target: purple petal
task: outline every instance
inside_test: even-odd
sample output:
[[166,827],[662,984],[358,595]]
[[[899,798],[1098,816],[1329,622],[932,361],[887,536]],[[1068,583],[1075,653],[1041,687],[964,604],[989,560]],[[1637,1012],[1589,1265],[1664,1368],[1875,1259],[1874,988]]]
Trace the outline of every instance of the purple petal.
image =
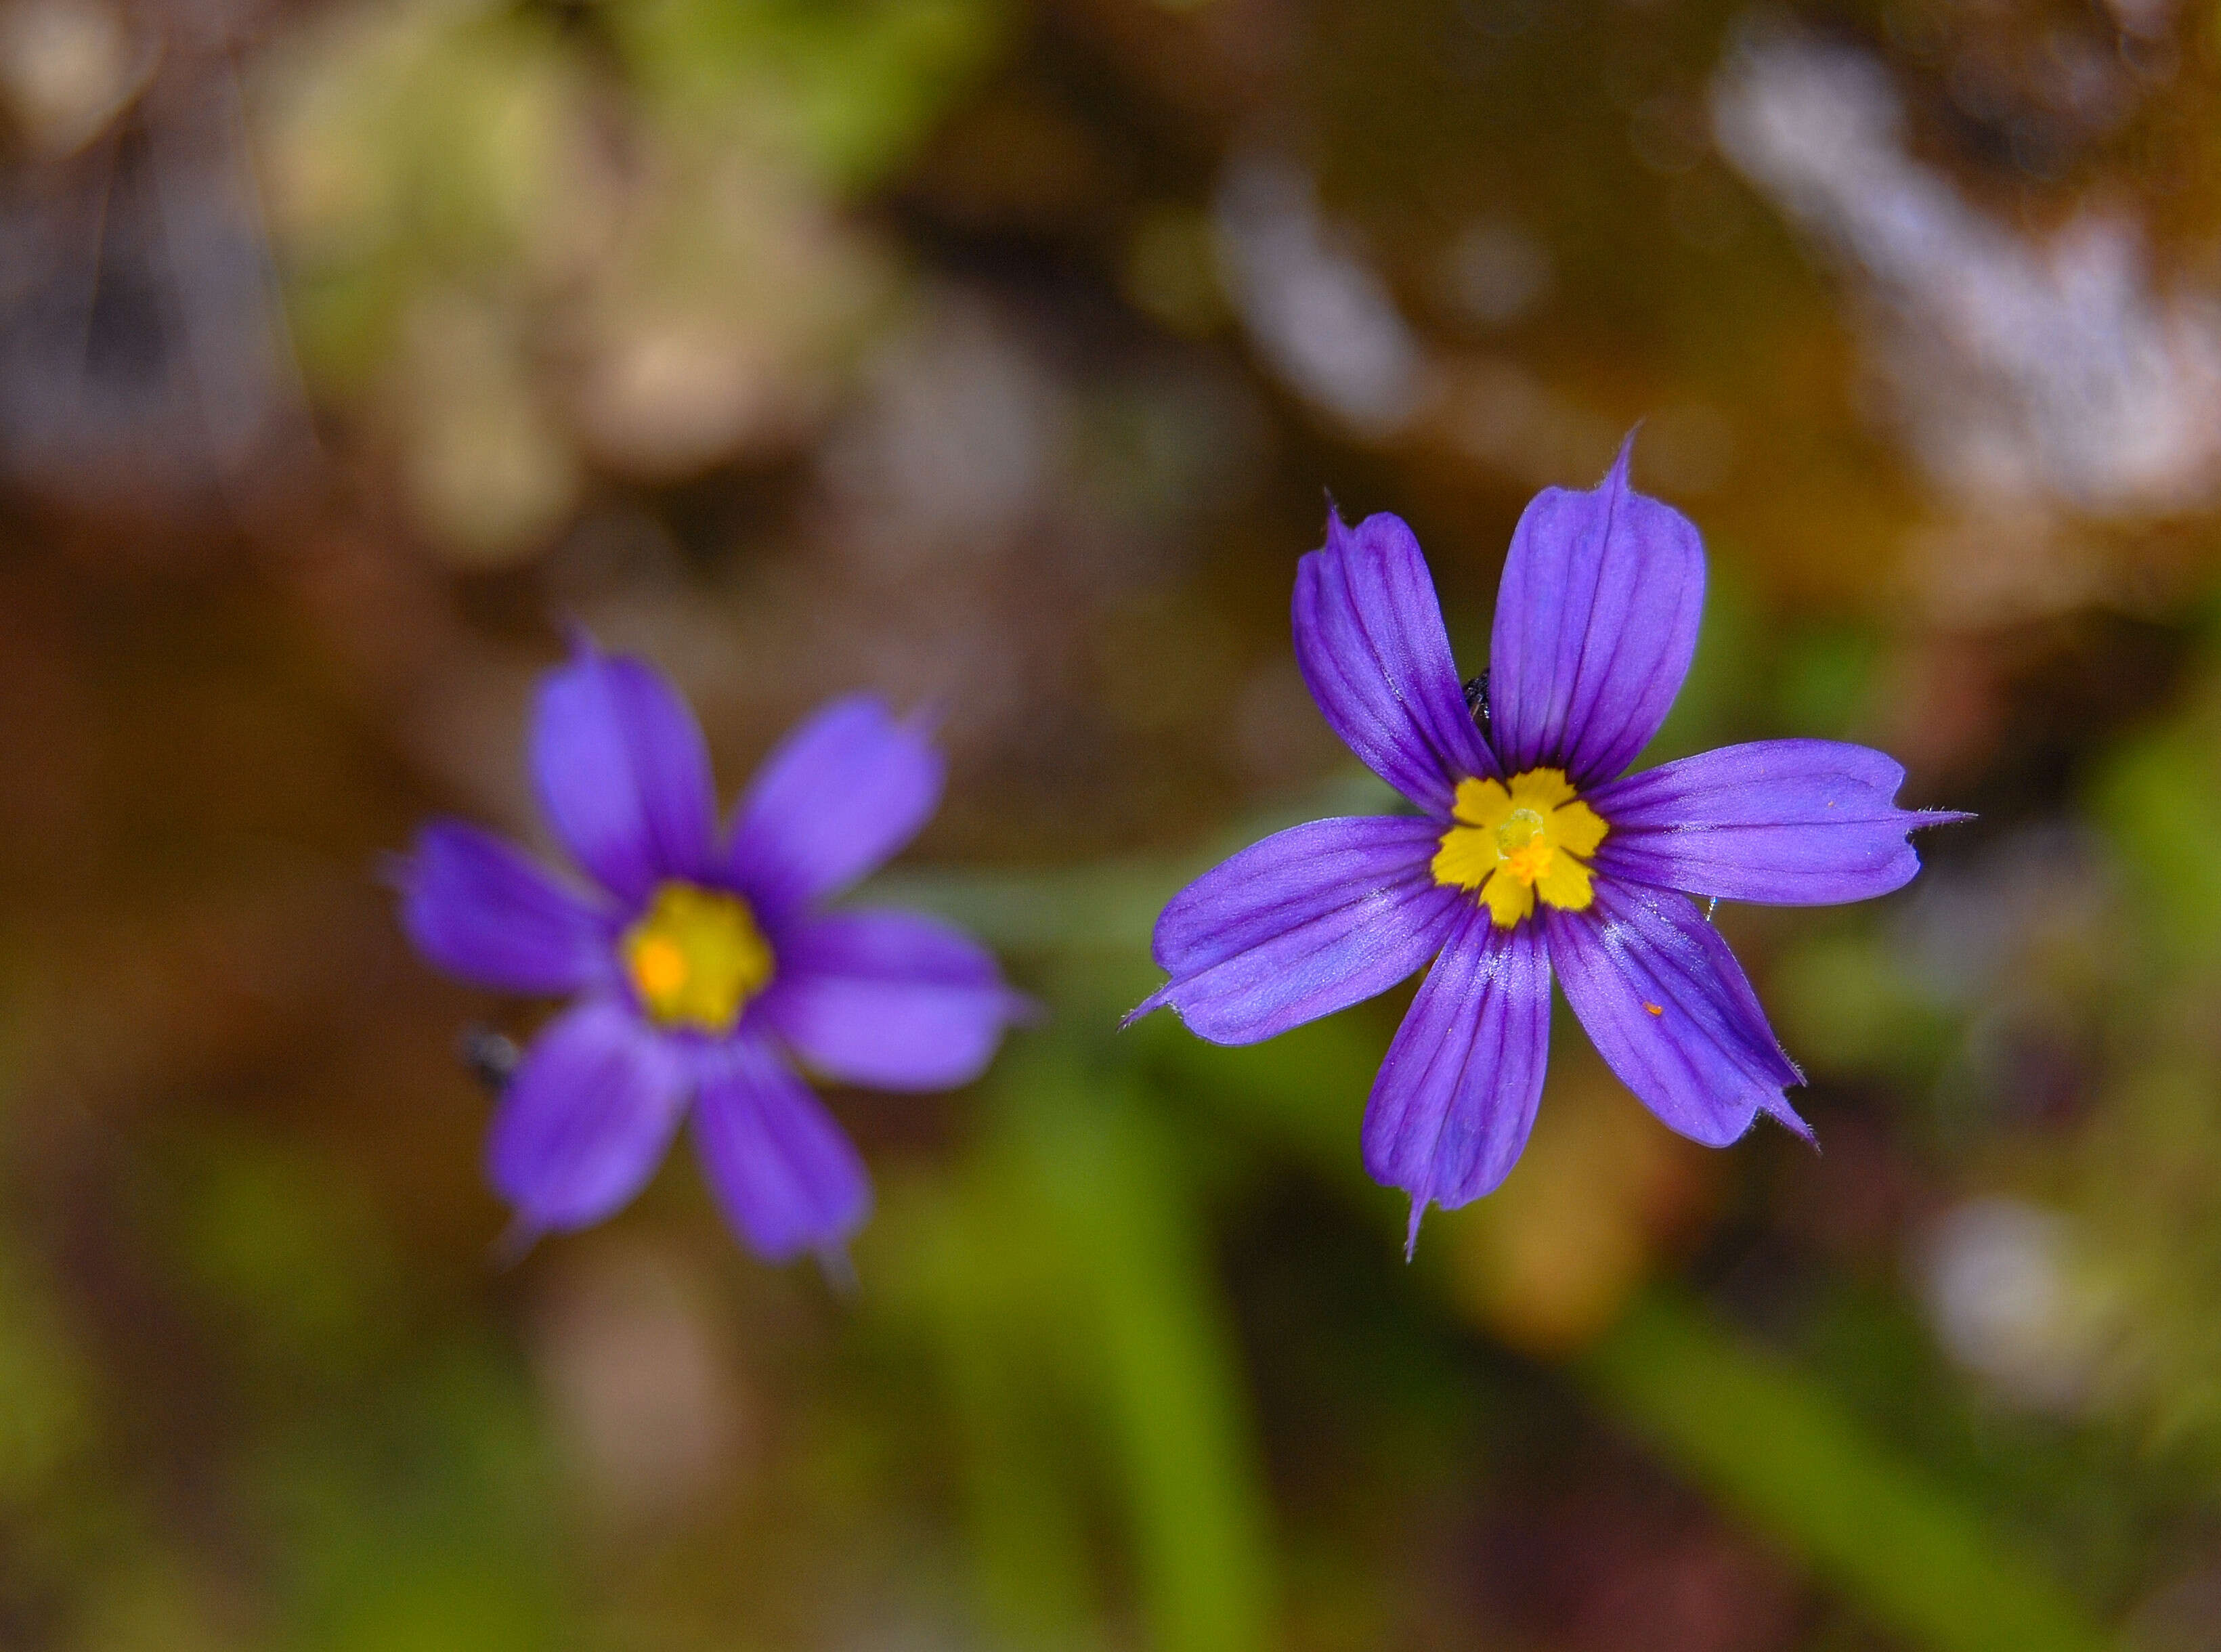
[[1605,1060],[1618,1077],[1669,1127],[1706,1145],[1723,1146],[1742,1136],[1761,1110],[1808,1138],[1811,1132],[1784,1098],[1784,1086],[1802,1082],[1802,1075],[1781,1050],[1733,953],[1717,932],[1680,894],[1598,878],[1594,904],[1581,912],[1542,908],[1551,957],[1569,1001]]
[[604,979],[610,971],[609,936],[604,919],[590,904],[516,849],[479,829],[456,822],[436,822],[422,829],[414,854],[401,867],[402,924],[416,948],[436,967],[466,981],[504,991],[553,995],[568,994]]
[[1380,992],[1410,975],[1440,948],[1466,895],[1436,884],[1430,867],[1442,828],[1430,820],[1385,817],[1329,819],[1286,830],[1250,847],[1190,885],[1167,904],[1155,928],[1153,955],[1173,978],[1128,1019],[1169,1004],[1199,1036],[1227,1045],[1255,1042]]
[[835,1080],[897,1091],[938,1090],[968,1084],[988,1066],[1005,1026],[1024,1012],[1024,1001],[1004,986],[994,957],[959,930],[930,917],[896,911],[861,911],[836,914],[798,928],[781,948],[779,983],[763,1002],[764,1021],[813,1067]]
[[1598,870],[1699,895],[1781,904],[1822,904],[1863,899],[1895,891],[1918,873],[1919,859],[1906,838],[1910,830],[1968,817],[1902,810],[1893,801],[1905,775],[1901,765],[1880,752],[1849,743],[1793,738],[1737,745],[1689,757],[1599,787],[1588,800],[1611,827],[1597,858]]
[[1330,510],[1326,546],[1300,560],[1293,602],[1294,635],[1299,667],[1326,721],[1356,755],[1415,804],[1446,819],[1460,779],[1498,775],[1496,765],[1466,705],[1427,565],[1409,528],[1393,515],[1374,514],[1351,530]]
[[761,768],[741,808],[728,856],[731,875],[773,909],[783,911],[836,892],[873,870],[908,842],[931,817],[941,798],[945,772],[944,760],[916,727],[895,719],[885,704],[873,695],[854,695],[831,701],[790,733]]
[[1364,1164],[1374,1180],[1408,1191],[1412,1201],[1407,1256],[1428,1203],[1455,1209],[1492,1191],[1508,1173],[1526,1143],[1542,1092],[1547,1062],[1550,998],[1550,958],[1539,926],[1530,922],[1506,929],[1495,926],[1486,908],[1475,903],[1423,981],[1384,1060],[1369,1098],[1363,1129]]
[[613,892],[633,901],[643,898],[665,878],[699,879],[713,867],[716,804],[709,759],[700,730],[689,707],[664,677],[640,660],[602,654],[583,638],[572,662],[548,673],[540,691],[531,745],[533,766],[542,804],[553,827],[578,863]]
[[1621,773],[1660,728],[1686,673],[1697,641],[1705,576],[1702,540],[1686,516],[1627,485],[1631,435],[1605,481],[1592,491],[1546,489],[1530,504],[1517,527],[1501,581],[1492,635],[1489,687],[1492,739],[1507,771],[1515,774],[1542,765],[1562,767],[1582,789]]
[[685,1093],[685,1068],[629,1010],[610,1000],[592,1000],[573,1008],[549,1025],[535,1041],[504,1095],[491,1129],[488,1172],[493,1186],[534,1230],[573,1229],[599,1221],[627,1203],[654,1173],[675,1129]]
[[852,1143],[806,1086],[773,1052],[744,1038],[718,1047],[704,1063],[696,1111],[696,1136],[708,1180],[728,1218],[759,1255],[773,1262],[838,1247],[865,1219],[871,1204],[868,1175]]

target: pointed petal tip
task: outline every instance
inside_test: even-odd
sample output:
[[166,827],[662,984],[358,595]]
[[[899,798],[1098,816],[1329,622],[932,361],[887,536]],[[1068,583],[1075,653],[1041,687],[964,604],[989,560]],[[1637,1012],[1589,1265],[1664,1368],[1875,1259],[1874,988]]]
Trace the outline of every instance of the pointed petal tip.
[[1936,809],[1908,811],[1914,817],[1908,830],[1924,829],[1930,827],[1975,821],[1980,817],[1972,811]]
[[1491,742],[1507,772],[1543,765],[1563,767],[1580,788],[1599,784],[1623,772],[1664,723],[1693,659],[1703,608],[1705,566],[1701,535],[1686,515],[1633,487],[1630,467],[1636,431],[1628,432],[1603,479],[1592,489],[1549,487],[1536,494],[1522,512],[1504,568],[1491,633]]
[[844,1302],[854,1302],[860,1296],[860,1281],[847,1245],[845,1234],[841,1240],[817,1247],[813,1252],[822,1277],[830,1294]]
[[1354,530],[1341,511],[1337,502],[1329,491],[1325,496],[1326,510],[1322,550],[1332,551],[1346,548],[1354,538]]
[[597,640],[585,624],[574,615],[564,611],[555,616],[555,626],[571,654],[570,664],[585,663],[602,657],[602,651]]
[[1120,1030],[1124,1030],[1156,1010],[1169,1004],[1173,983],[1168,982],[1152,994],[1122,1017],[1118,1024]]
[[507,1273],[521,1264],[550,1230],[528,1213],[520,1210],[489,1248],[489,1261],[496,1272]]
[[416,855],[397,851],[381,851],[373,857],[372,879],[377,884],[392,892],[406,895],[416,874]]
[[1818,1152],[1819,1143],[1815,1130],[1783,1098],[1763,1107],[1764,1113]]
[[1627,489],[1630,485],[1632,451],[1642,426],[1643,420],[1638,419],[1625,435],[1602,485]]
[[860,1159],[856,1169],[865,1180],[854,1202],[844,1213],[823,1212],[805,1228],[782,1236],[776,1242],[766,1242],[768,1236],[749,1230],[745,1223],[734,1223],[746,1247],[763,1262],[783,1267],[806,1261],[815,1263],[833,1296],[852,1301],[860,1292],[860,1285],[849,1246],[872,1217],[876,1202]]
[[938,697],[928,697],[898,717],[884,701],[879,702],[890,720],[896,723],[905,733],[929,745],[935,740],[947,720],[948,710],[946,703]]
[[944,760],[938,748],[939,736],[949,716],[948,703],[936,694],[922,698],[905,710],[898,711],[891,698],[877,691],[865,689],[846,698],[869,708],[885,727],[922,746],[931,760]]
[[1417,1242],[1429,1201],[1425,1197],[1415,1193],[1411,1198],[1405,1253],[1405,1259],[1408,1266],[1414,1260]]

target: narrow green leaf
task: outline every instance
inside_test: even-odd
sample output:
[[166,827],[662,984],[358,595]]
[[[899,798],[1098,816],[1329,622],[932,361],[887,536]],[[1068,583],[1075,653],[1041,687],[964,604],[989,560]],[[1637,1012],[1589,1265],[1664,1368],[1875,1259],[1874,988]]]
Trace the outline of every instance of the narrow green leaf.
[[1267,1498],[1239,1361],[1223,1307],[1209,1284],[1214,1277],[1189,1182],[1154,1111],[1123,1080],[1043,1060],[1017,1079],[1027,1104],[1023,1118],[1045,1193],[1060,1217],[1094,1309],[1100,1394],[1130,1517],[1137,1568],[1154,1643],[1164,1652],[1246,1652],[1269,1643],[1273,1593]]
[[1883,1624],[1938,1652],[2095,1652],[2108,1643],[2059,1587],[1924,1470],[1868,1435],[1830,1394],[1791,1364],[1742,1344],[1690,1299],[1661,1288],[1641,1297],[1619,1324],[1574,1364],[1575,1374],[1608,1409],[1686,1474]]

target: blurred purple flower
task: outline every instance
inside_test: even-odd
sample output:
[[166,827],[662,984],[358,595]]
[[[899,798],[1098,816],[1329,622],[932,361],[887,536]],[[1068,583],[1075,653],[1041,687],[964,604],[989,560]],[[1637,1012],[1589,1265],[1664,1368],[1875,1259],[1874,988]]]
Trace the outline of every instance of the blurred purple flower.
[[1763,1112],[1810,1139],[1783,1091],[1803,1077],[1780,1048],[1736,960],[1686,895],[1798,905],[1855,901],[1899,889],[1919,869],[1908,832],[1967,816],[1894,807],[1903,767],[1872,748],[1821,740],[1778,740],[1726,748],[1617,779],[1662,724],[1695,650],[1705,575],[1701,539],[1687,518],[1627,485],[1632,436],[1598,490],[1545,490],[1523,514],[1502,575],[1483,705],[1468,710],[1419,545],[1403,521],[1377,514],[1351,530],[1330,513],[1326,546],[1300,561],[1292,610],[1298,663],[1324,717],[1355,754],[1420,810],[1419,816],[1325,819],[1277,834],[1229,860],[1175,896],[1157,922],[1153,953],[1172,978],[1133,1017],[1169,1004],[1201,1037],[1228,1045],[1258,1042],[1382,992],[1433,961],[1375,1079],[1362,1129],[1368,1173],[1412,1197],[1407,1255],[1429,1203],[1454,1209],[1495,1189],[1523,1149],[1543,1086],[1553,966],[1575,1011],[1612,1071],[1669,1127],[1708,1146],[1731,1143]]
[[541,801],[554,834],[596,886],[579,887],[472,826],[443,820],[426,827],[402,873],[404,926],[421,953],[450,974],[497,990],[576,998],[534,1041],[500,1100],[488,1145],[490,1178],[529,1234],[591,1225],[629,1201],[660,1161],[691,1099],[698,1144],[711,1188],[736,1230],[766,1260],[835,1251],[868,1214],[870,1184],[857,1151],[797,1073],[797,1061],[829,1079],[895,1091],[930,1091],[968,1083],[987,1066],[1005,1027],[1026,1011],[989,954],[960,931],[927,917],[890,910],[821,911],[820,904],[873,869],[914,836],[938,804],[944,763],[919,730],[862,694],[833,700],[791,733],[755,778],[729,830],[721,831],[707,750],[691,711],[664,677],[639,660],[605,655],[583,639],[573,659],[542,681],[529,749]]

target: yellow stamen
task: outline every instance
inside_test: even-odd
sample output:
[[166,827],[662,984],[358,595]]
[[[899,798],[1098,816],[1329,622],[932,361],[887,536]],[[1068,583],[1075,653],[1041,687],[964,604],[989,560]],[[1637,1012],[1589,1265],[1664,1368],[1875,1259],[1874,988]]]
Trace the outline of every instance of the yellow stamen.
[[745,1004],[770,983],[775,960],[746,902],[735,895],[672,881],[660,886],[648,912],[624,935],[620,948],[630,981],[651,1017],[662,1024],[716,1033],[729,1032]]
[[1475,891],[1489,907],[1495,924],[1508,929],[1533,912],[1536,898],[1571,911],[1586,908],[1594,898],[1587,861],[1609,832],[1607,823],[1581,800],[1562,770],[1545,768],[1529,771],[1505,782],[1469,778],[1460,784],[1455,798],[1455,824],[1443,834],[1431,868],[1438,884]]

